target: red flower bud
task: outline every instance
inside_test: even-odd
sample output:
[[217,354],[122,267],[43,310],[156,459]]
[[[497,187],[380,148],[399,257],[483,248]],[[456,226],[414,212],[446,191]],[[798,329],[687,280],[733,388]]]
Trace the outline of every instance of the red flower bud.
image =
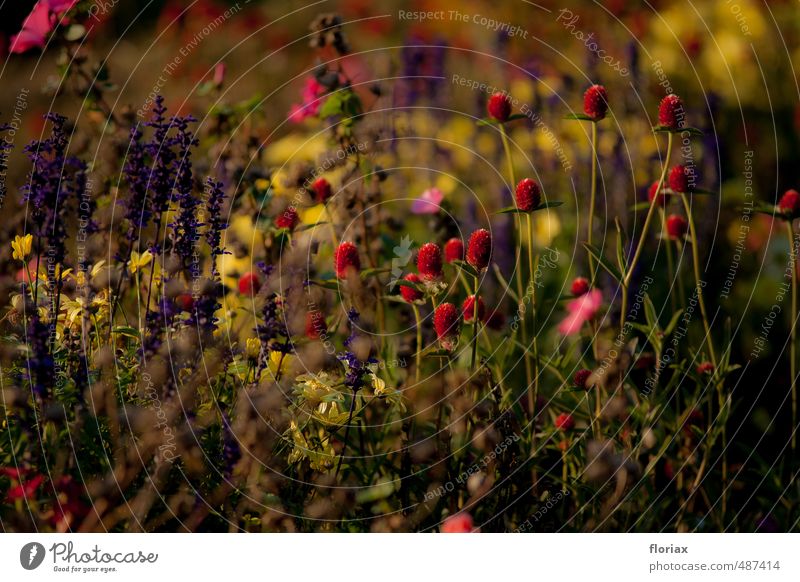
[[175,298],[175,302],[181,310],[187,312],[191,312],[193,308],[194,304],[194,300],[192,295],[188,293],[181,293]]
[[490,116],[496,120],[504,123],[510,117],[512,107],[510,99],[507,94],[500,92],[495,92],[490,98],[487,105],[487,109]]
[[573,296],[577,297],[583,295],[589,291],[590,287],[589,281],[585,278],[581,277],[576,277],[578,278],[574,279],[571,285],[571,292]]
[[475,533],[479,531],[473,526],[473,520],[470,514],[465,512],[461,512],[446,518],[441,528],[441,533]]
[[240,293],[244,295],[253,295],[257,293],[260,288],[261,284],[260,280],[257,274],[253,272],[248,272],[241,276],[238,282],[238,288]]
[[325,203],[332,195],[332,188],[330,183],[324,178],[320,177],[312,183],[312,188],[315,194],[315,199],[317,203]]
[[447,241],[444,247],[445,260],[447,263],[451,263],[455,260],[464,260],[464,245],[461,239],[454,237]]
[[305,326],[305,334],[307,338],[314,340],[319,339],[323,334],[327,332],[327,328],[324,316],[322,312],[317,310],[307,312]]
[[486,229],[480,229],[472,233],[469,241],[466,256],[468,263],[479,270],[487,268],[491,258],[492,248],[492,242],[491,235]]
[[529,212],[541,204],[541,190],[539,185],[536,181],[526,177],[517,184],[515,194],[515,199],[517,207],[524,212]]
[[291,231],[296,227],[299,222],[299,217],[296,208],[290,205],[287,209],[275,218],[275,225],[279,228],[287,229]]
[[[659,182],[653,182],[648,190],[648,201],[652,204],[657,192]],[[663,185],[661,192],[658,196],[656,203],[661,207],[665,207],[667,202],[667,197]]]
[[[462,304],[462,311],[465,322],[472,322],[473,320],[475,305],[475,295],[469,295]],[[485,304],[482,298],[478,296],[478,320],[483,321],[485,317]]]
[[778,203],[778,210],[782,213],[787,214],[794,217],[800,214],[800,193],[793,189],[790,189],[783,194]]
[[596,121],[604,119],[607,113],[608,109],[607,92],[604,86],[595,84],[588,88],[584,95],[584,113]]
[[345,279],[350,271],[360,272],[361,266],[360,259],[357,247],[351,242],[342,242],[337,249],[334,256],[335,272],[338,279]]
[[673,130],[680,129],[683,125],[685,114],[682,100],[677,95],[671,94],[663,98],[659,107],[659,124]]
[[445,349],[452,349],[455,345],[460,329],[460,322],[459,313],[456,307],[450,303],[442,303],[436,309],[434,313],[434,328],[437,334],[437,337]]
[[426,243],[419,250],[417,258],[417,265],[418,271],[422,278],[428,280],[435,280],[441,278],[442,274],[442,253],[440,247],[434,243]]
[[562,413],[555,419],[555,424],[556,428],[565,432],[570,430],[574,428],[575,424],[574,418],[570,414],[566,413]]
[[[405,301],[412,303],[423,298],[423,293],[414,288],[401,285],[400,290],[401,295]],[[404,280],[414,283],[420,283],[421,281],[420,277],[413,273],[409,273],[404,278]]]
[[677,165],[671,169],[669,176],[669,185],[672,190],[678,193],[688,193],[697,181],[695,170],[693,166]]
[[666,221],[667,232],[669,237],[674,240],[681,239],[684,237],[688,229],[688,224],[686,219],[679,215],[675,215],[673,214],[668,217]]
[[589,369],[581,369],[576,372],[573,377],[573,382],[576,387],[586,390],[590,388],[587,384],[587,382],[592,373]]
[[696,368],[697,373],[701,375],[710,374],[714,373],[715,367],[710,361],[706,361],[699,364]]

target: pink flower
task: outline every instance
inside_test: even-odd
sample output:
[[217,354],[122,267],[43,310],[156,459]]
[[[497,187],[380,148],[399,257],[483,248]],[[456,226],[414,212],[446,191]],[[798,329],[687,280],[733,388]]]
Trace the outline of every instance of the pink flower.
[[49,6],[50,10],[59,17],[70,10],[76,3],[77,5],[78,0],[46,0],[46,2]]
[[289,114],[289,119],[294,123],[300,123],[306,118],[315,116],[319,112],[322,102],[321,98],[325,93],[325,88],[312,76],[306,78],[304,87],[301,93],[302,103],[292,105]]
[[25,20],[19,33],[11,37],[10,48],[10,53],[23,53],[33,48],[44,48],[47,38],[53,28],[54,23],[51,14],[49,3],[45,0],[40,0],[36,4],[31,12]]
[[439,211],[444,195],[439,189],[434,187],[426,190],[417,198],[412,203],[411,211],[415,214],[435,214]]
[[561,321],[558,327],[560,333],[564,335],[573,335],[579,333],[584,323],[594,317],[602,303],[602,295],[601,291],[597,289],[593,289],[580,297],[567,303],[567,310],[569,313],[565,319]]
[[481,530],[473,527],[473,520],[470,514],[466,512],[461,512],[446,518],[441,528],[441,533],[477,533]]

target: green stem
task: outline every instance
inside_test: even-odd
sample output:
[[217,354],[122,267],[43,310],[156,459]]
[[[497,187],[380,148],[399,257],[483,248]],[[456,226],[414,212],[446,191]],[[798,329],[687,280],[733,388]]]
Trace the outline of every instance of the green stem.
[[[534,233],[533,220],[531,214],[526,214],[527,221],[528,241],[529,245],[528,250],[529,272],[529,282],[531,297],[532,330],[533,366],[533,393],[529,397],[531,401],[530,405],[532,421],[535,416],[536,401],[538,397],[538,391],[539,385],[538,381],[539,371],[537,318],[536,293],[536,275],[539,259],[539,255],[534,253]],[[529,382],[529,391],[531,385]]]
[[[527,330],[527,323],[524,312],[524,294],[521,271],[522,238],[520,234],[519,239],[519,243],[515,259],[516,284],[517,292],[519,298],[518,313],[520,314],[522,334],[522,344],[526,347],[523,355],[525,367],[527,385],[530,386],[532,382],[532,372],[529,352],[527,348],[528,333]],[[511,182],[511,188],[514,189],[517,183],[515,175],[509,142],[505,126],[501,124],[500,129],[502,143],[504,150],[508,168],[508,172]],[[519,221],[519,232],[521,233],[522,224],[520,216]],[[530,410],[533,405],[529,405]]]
[[699,260],[698,242],[693,215],[689,204],[688,197],[685,193],[681,193],[681,198],[688,218],[692,249],[693,265],[697,294],[707,340],[710,355],[712,362],[716,369],[718,364],[713,344],[709,321],[702,290],[702,280],[700,275]]
[[[627,307],[627,290],[636,267],[641,255],[658,201],[658,196],[654,196],[648,211],[640,238],[624,279],[622,283],[623,307],[621,315],[621,329],[624,329]],[[667,150],[656,192],[660,193],[663,187],[670,161],[673,144],[673,134],[669,132]]]
[[[660,209],[661,224],[662,240],[664,240],[667,259],[669,282],[669,287],[671,290],[675,282],[675,270],[672,251],[672,241],[667,237],[666,220],[666,214],[663,209]],[[677,293],[670,291],[670,305],[673,312],[677,311],[676,297]]]
[[792,262],[792,300],[790,354],[791,389],[792,407],[792,431],[791,448],[793,455],[796,448],[797,405],[796,372],[796,320],[798,309],[798,284],[797,259],[795,251],[794,234],[791,220],[786,222],[788,240],[790,247],[790,259]]
[[477,357],[478,333],[478,312],[479,314],[478,295],[479,281],[478,276],[474,277],[473,314],[473,333],[472,344],[471,367],[472,374],[474,375]]
[[415,316],[416,330],[416,359],[415,382],[418,385],[420,381],[421,356],[422,352],[422,335],[421,318],[419,308],[416,304],[412,304],[412,308]]
[[[598,164],[597,149],[597,123],[592,121],[592,143],[591,141],[592,150],[591,188],[587,235],[588,243],[591,247],[593,239],[593,227],[595,214],[596,196],[597,168]],[[590,281],[593,286],[596,275],[596,268],[594,264],[594,260],[592,254],[588,253]]]

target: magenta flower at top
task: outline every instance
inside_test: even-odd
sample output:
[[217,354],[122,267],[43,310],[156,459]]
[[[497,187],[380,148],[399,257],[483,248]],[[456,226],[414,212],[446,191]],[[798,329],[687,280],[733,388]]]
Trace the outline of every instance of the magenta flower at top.
[[567,317],[562,320],[558,327],[560,333],[564,335],[573,335],[579,333],[585,322],[592,319],[602,304],[602,293],[599,289],[594,289],[577,298],[567,303],[567,309],[568,313]]
[[412,203],[411,211],[415,214],[436,214],[441,207],[440,205],[443,199],[444,195],[439,189],[434,187],[426,190],[417,198]]
[[302,100],[302,104],[293,104],[289,112],[289,120],[295,123],[299,123],[309,117],[316,116],[320,109],[323,100],[321,98],[325,93],[325,88],[312,76],[306,78],[304,87],[301,93]]
[[25,20],[19,33],[11,37],[10,44],[10,52],[20,54],[34,48],[43,48],[47,42],[47,38],[55,27],[57,20],[72,8],[78,0],[39,0]]

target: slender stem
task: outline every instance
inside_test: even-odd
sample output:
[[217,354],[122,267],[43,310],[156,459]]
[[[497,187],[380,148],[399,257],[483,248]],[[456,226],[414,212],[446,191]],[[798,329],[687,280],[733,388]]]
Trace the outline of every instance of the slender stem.
[[[597,122],[592,121],[592,140],[591,144],[592,154],[591,183],[590,206],[588,219],[587,238],[588,243],[591,247],[593,239],[593,229],[595,213],[596,197],[597,167],[599,162],[597,155]],[[596,269],[592,253],[587,253],[588,257],[590,278],[591,283],[593,286],[596,275]]]
[[[533,390],[532,397],[529,393],[531,414],[532,420],[534,417],[539,385],[538,379],[539,375],[538,341],[537,318],[536,291],[536,275],[538,268],[539,256],[534,251],[534,229],[532,216],[526,213],[528,241],[529,245],[528,249],[529,275],[529,285],[531,296],[532,330],[533,366]],[[529,391],[531,385],[529,382]]]
[[[622,283],[623,305],[623,309],[621,315],[621,328],[624,328],[627,308],[627,290],[636,267],[641,255],[658,201],[658,196],[654,196],[648,211],[640,238],[627,272]],[[660,193],[663,187],[670,161],[673,144],[673,134],[669,132],[667,150],[656,192]]]
[[[524,294],[521,271],[521,265],[522,243],[520,234],[518,242],[518,247],[515,259],[516,286],[519,299],[518,312],[520,314],[522,333],[522,345],[526,347],[523,354],[525,369],[527,386],[531,387],[532,379],[532,372],[530,359],[527,342],[528,338],[527,323],[524,312]],[[507,162],[508,172],[511,182],[512,190],[516,185],[516,180],[515,175],[509,142],[505,126],[501,124],[500,127],[501,138]],[[521,233],[522,222],[520,216],[519,221],[519,229]],[[529,404],[529,410],[533,406]]]
[[791,389],[792,407],[792,431],[791,448],[793,455],[796,447],[797,407],[796,364],[796,321],[798,310],[798,284],[797,261],[795,247],[793,227],[791,221],[786,221],[786,231],[790,247],[790,259],[792,263],[792,300],[790,354]]
[[356,392],[354,389],[352,396],[352,398],[347,421],[345,431],[343,446],[342,451],[340,455],[335,474],[335,478],[337,478],[340,471],[345,452],[347,447],[348,439],[355,407],[356,399]]
[[664,209],[660,209],[662,239],[665,243],[669,281],[670,297],[670,305],[673,312],[677,311],[676,296],[677,294],[671,291],[672,288],[675,282],[675,270],[672,251],[672,241],[667,237],[666,220],[666,214]]
[[700,275],[699,260],[698,242],[693,215],[689,204],[688,197],[685,193],[681,193],[681,198],[688,218],[692,248],[693,264],[697,295],[702,317],[712,364],[717,368],[717,361],[712,338],[708,316],[703,295],[703,282]]
[[422,336],[421,317],[419,308],[416,304],[412,304],[412,308],[415,316],[416,330],[416,359],[415,382],[418,385],[420,381],[421,356],[422,350]]
[[479,280],[477,276],[474,279],[473,310],[473,333],[472,344],[471,367],[472,374],[475,374],[475,369],[477,357],[478,333],[478,315],[479,311],[478,298]]

